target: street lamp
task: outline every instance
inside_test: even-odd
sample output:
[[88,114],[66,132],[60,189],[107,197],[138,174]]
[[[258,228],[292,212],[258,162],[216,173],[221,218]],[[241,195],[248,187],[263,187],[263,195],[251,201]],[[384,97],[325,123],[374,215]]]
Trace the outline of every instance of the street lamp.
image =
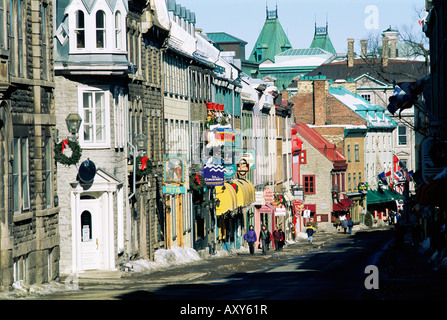
[[79,114],[75,113],[69,113],[65,120],[67,125],[68,132],[72,134],[73,138],[74,141],[77,134],[79,130],[81,125],[82,119]]
[[137,148],[137,149],[139,152],[144,153],[147,149],[147,136],[143,134],[140,133],[135,136],[135,140]]

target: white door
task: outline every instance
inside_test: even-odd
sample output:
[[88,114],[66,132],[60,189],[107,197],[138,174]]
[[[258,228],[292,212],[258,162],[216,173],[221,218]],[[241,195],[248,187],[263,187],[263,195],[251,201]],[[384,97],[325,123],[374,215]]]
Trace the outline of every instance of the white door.
[[81,270],[92,270],[100,268],[102,256],[101,247],[102,231],[101,224],[102,210],[99,199],[82,199],[80,202],[80,210],[78,220],[80,224],[80,229],[81,235],[80,239],[81,253]]

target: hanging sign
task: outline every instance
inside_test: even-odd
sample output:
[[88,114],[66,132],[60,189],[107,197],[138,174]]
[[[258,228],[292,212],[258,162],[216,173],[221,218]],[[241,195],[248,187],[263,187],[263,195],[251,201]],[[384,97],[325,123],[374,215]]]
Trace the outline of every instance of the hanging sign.
[[202,170],[202,176],[204,177],[206,185],[209,186],[223,186],[224,183],[225,171],[224,167],[221,165],[206,165]]

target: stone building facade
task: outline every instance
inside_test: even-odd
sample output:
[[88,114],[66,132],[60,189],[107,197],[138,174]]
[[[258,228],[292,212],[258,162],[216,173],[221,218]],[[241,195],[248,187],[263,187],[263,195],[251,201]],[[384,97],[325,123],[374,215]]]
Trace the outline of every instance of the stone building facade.
[[58,223],[60,206],[57,196],[56,175],[56,168],[53,158],[53,152],[55,136],[54,83],[53,68],[52,39],[53,21],[52,17],[53,1],[1,1],[2,15],[0,30],[0,75],[2,84],[0,90],[0,272],[0,288],[6,289],[14,282],[22,280],[26,283],[42,283],[57,279],[59,272],[59,238]]

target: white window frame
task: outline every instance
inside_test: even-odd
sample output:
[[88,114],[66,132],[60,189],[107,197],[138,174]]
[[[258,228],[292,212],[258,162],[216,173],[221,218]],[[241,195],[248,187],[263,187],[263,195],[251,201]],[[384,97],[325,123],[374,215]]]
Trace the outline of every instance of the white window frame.
[[[111,130],[110,123],[110,97],[111,93],[108,89],[99,87],[79,87],[78,94],[78,112],[82,119],[79,137],[80,144],[82,148],[90,149],[103,148],[110,148],[111,142],[110,134]],[[104,141],[96,141],[96,134],[94,134],[93,141],[86,141],[84,138],[84,116],[85,118],[84,109],[84,93],[94,93],[92,94],[103,93],[104,95],[104,106],[105,116],[104,123]],[[93,129],[93,133],[96,133],[97,124],[96,121],[96,115],[92,119]],[[96,114],[96,104],[93,107],[93,114]]]
[[[14,201],[13,208],[14,214],[19,214],[30,210],[30,200],[31,202],[30,193],[29,159],[29,137],[16,137],[14,139],[13,152],[14,150],[13,171],[13,187]],[[16,205],[15,201],[20,201]]]
[[[82,4],[70,6],[68,11],[69,19],[69,24],[68,26],[70,42],[70,54],[99,53],[118,53],[125,54],[127,49],[126,34],[126,27],[127,9],[122,2],[118,1],[115,8],[112,12],[109,6],[104,1],[98,1],[91,10],[87,10]],[[84,20],[85,46],[82,48],[78,48],[76,42],[76,12],[81,10],[84,14]],[[105,15],[104,28],[97,29],[96,24],[96,15],[98,11],[103,11]],[[97,48],[96,39],[96,34],[98,30],[104,32],[104,48]],[[116,13],[119,12],[119,28],[121,35],[119,41],[119,46],[117,46],[117,34]],[[63,36],[58,34],[59,41],[65,41]]]

